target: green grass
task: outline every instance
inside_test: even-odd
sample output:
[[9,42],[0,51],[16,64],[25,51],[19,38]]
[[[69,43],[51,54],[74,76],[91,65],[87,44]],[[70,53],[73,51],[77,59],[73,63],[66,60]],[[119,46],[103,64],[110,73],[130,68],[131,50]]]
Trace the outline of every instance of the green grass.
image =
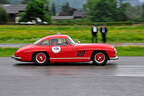
[[118,52],[118,56],[144,56],[144,46],[142,47],[138,46],[140,47],[136,46],[129,46],[127,47],[116,47],[116,48]]
[[[144,56],[143,52],[144,54],[144,47],[133,46],[129,46],[127,47],[116,47],[118,52],[118,56]],[[0,57],[8,57],[14,55],[15,51],[16,53],[17,48],[0,48]]]
[[[91,41],[91,31],[90,33],[91,26],[85,25],[78,25],[66,26],[62,25],[58,26],[52,25],[0,25],[0,43],[31,43],[45,36],[56,34],[59,32],[61,32],[61,34],[65,34],[70,36],[76,41],[80,41],[83,43],[90,43]],[[108,43],[127,42],[144,42],[144,24],[137,24],[139,25],[134,25],[116,26],[109,26],[109,31],[107,35]],[[100,33],[98,34],[99,42],[101,42],[101,35]]]
[[0,57],[8,57],[13,56],[17,49],[18,48],[0,48]]

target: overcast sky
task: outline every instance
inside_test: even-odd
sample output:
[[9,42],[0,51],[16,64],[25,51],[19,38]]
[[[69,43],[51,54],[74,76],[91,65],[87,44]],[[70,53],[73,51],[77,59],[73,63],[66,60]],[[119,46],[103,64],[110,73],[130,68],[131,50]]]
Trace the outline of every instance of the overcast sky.
[[144,2],[144,0],[140,0],[140,2]]

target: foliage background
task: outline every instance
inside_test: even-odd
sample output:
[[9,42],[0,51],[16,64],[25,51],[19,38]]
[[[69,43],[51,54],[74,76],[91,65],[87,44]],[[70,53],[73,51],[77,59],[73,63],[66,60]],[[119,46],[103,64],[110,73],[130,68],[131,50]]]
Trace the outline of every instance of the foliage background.
[[6,24],[8,21],[8,15],[6,11],[3,7],[0,6],[0,24]]
[[44,1],[46,0],[31,0],[27,5],[27,6],[24,13],[22,15],[21,13],[20,22],[26,22],[34,20],[38,22],[37,19],[38,18],[42,20],[43,23],[44,21],[49,23],[50,25],[51,21],[51,18],[49,8],[49,3],[47,2]]

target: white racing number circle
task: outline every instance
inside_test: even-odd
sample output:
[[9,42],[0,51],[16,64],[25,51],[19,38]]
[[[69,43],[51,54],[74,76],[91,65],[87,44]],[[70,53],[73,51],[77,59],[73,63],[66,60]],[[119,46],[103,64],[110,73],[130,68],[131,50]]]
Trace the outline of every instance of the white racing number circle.
[[58,46],[54,46],[56,47],[52,47],[52,52],[57,53],[59,53],[61,50],[62,49]]

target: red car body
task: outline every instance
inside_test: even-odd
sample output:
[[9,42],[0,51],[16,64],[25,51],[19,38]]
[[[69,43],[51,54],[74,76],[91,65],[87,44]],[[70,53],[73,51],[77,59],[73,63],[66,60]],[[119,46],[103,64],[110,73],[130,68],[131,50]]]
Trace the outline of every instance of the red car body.
[[[47,57],[43,57],[45,58],[49,58],[49,61],[53,63],[58,62],[87,62],[92,61],[92,57],[93,53],[98,52],[104,52],[106,55],[108,60],[114,60],[119,58],[116,55],[116,50],[112,45],[104,44],[82,44],[74,43],[74,42],[69,36],[65,35],[50,35],[52,36],[48,36],[41,39],[34,44],[27,45],[17,50],[13,57],[15,59],[21,61],[29,62],[33,62],[33,61],[35,54],[43,52],[42,53],[48,54],[47,55]],[[60,40],[67,43],[65,43],[60,45],[54,45],[52,44],[52,40]],[[42,55],[39,59],[37,56],[37,60],[42,60],[43,56]],[[46,42],[47,40],[47,43],[41,44],[41,42]],[[100,59],[103,57],[97,57]],[[97,58],[96,56],[95,58]]]

